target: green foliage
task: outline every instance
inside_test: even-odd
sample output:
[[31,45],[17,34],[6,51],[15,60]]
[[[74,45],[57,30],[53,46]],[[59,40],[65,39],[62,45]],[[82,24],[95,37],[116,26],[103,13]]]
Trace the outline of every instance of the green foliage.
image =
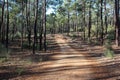
[[36,62],[41,62],[43,59],[43,57],[39,55],[31,55],[33,56],[28,59],[27,58],[27,62],[31,63],[29,64]]
[[[108,32],[105,38],[107,39],[105,40],[114,40],[115,38],[115,34],[114,36],[115,31],[114,27],[109,25],[107,31]],[[91,37],[96,37],[97,33],[100,34],[97,36],[100,36],[101,32],[101,28],[99,26],[98,28],[94,25],[92,25],[91,32]],[[87,29],[86,30],[87,32]]]
[[8,58],[5,57],[3,58],[4,57],[0,58],[0,63],[2,63],[8,61]]
[[113,34],[115,34],[115,30],[112,26],[108,26],[108,35],[107,33],[106,39],[113,40],[115,39],[115,35]]
[[28,49],[32,49],[32,44],[31,42],[30,46],[28,42],[24,42],[23,44],[23,48]]
[[114,51],[110,50],[111,49],[106,49],[104,53],[105,56],[108,57],[113,58],[114,56]]
[[84,28],[79,28],[79,32],[80,32],[84,31]]
[[93,37],[97,32],[97,27],[94,25],[92,25],[91,31],[93,33],[91,33]]
[[0,15],[2,15],[2,10],[0,8]]
[[46,45],[49,45],[51,42],[50,41],[46,41]]
[[75,33],[70,33],[69,36],[70,37],[73,39],[77,38],[79,36]]
[[19,31],[15,33],[17,34],[14,35],[15,38],[21,38],[21,33]]
[[[23,44],[23,48],[26,49],[32,49],[33,48],[33,44],[31,42],[30,46],[28,42],[24,42]],[[38,50],[39,50],[40,45],[38,44],[40,43],[36,43],[35,49]],[[51,43],[48,41],[46,41],[46,45],[49,45]],[[42,47],[43,49],[43,44]]]
[[5,47],[5,46],[0,43],[0,57],[8,56],[10,52],[6,50],[8,49],[6,48]]
[[114,56],[114,52],[112,48],[110,40],[106,40],[105,45],[105,50],[104,55],[107,57],[113,58]]
[[112,49],[110,40],[106,40],[105,43],[105,48],[110,49]]
[[10,50],[7,51],[7,47],[6,49],[5,46],[0,43],[0,62],[4,62],[8,60],[10,52]]
[[58,11],[58,13],[65,16],[66,14],[66,9],[65,8],[60,6],[57,11]]
[[100,45],[100,41],[96,40],[93,40],[92,43],[94,43],[96,45]]
[[97,33],[100,35],[101,33],[101,29],[99,25],[97,29],[97,26],[96,25],[92,25],[91,30],[91,35],[92,37],[96,37]]
[[17,67],[16,72],[18,75],[19,77],[25,70],[22,68],[18,68]]

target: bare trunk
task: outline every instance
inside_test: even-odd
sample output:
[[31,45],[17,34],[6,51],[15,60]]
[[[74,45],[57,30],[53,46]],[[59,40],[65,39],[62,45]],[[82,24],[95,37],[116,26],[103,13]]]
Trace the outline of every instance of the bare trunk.
[[105,0],[104,4],[105,8],[105,25],[106,29],[105,30],[105,34],[107,34],[108,23],[107,22],[107,15],[106,4],[106,0]]
[[44,39],[44,50],[46,51],[47,50],[46,39],[46,0],[43,0],[43,27]]
[[6,35],[6,48],[8,48],[8,40],[9,38],[8,39],[9,33],[9,11],[8,7],[9,9],[8,0],[7,1],[7,22]]
[[0,27],[0,41],[2,37],[2,29],[4,21],[4,10],[5,4],[5,0],[3,0],[2,11],[2,15]]
[[70,31],[70,26],[69,21],[70,15],[68,10],[68,21],[67,25],[68,29],[67,32],[68,30],[67,35],[69,35]]
[[84,3],[84,19],[83,17],[84,22],[84,39],[85,41],[86,34],[85,33],[86,33],[85,29],[86,25],[85,14],[85,7],[86,9],[85,0]]
[[89,11],[89,19],[88,32],[88,41],[90,41],[91,33],[91,4],[92,2],[90,0]]
[[35,18],[34,31],[34,37],[33,50],[33,54],[35,54],[35,50],[37,38],[37,22],[38,18],[37,20],[38,16],[38,0],[36,1],[36,5],[37,3],[35,14]]
[[[22,18],[22,22],[21,27],[22,25],[21,30],[22,28],[21,35],[21,50],[23,50],[23,32],[24,24],[23,17]],[[25,16],[23,14],[23,6],[24,2],[22,0],[22,16]]]
[[116,22],[115,20],[116,33],[116,46],[119,46],[119,34],[120,30],[119,32],[120,27],[119,22],[119,0],[115,0],[115,14],[116,20],[115,18]]
[[102,28],[101,33],[101,43],[103,44],[104,39],[103,41],[104,36],[103,38],[104,35],[104,31],[103,24],[103,11],[102,13],[103,9],[103,0],[101,0],[101,30]]
[[42,37],[43,31],[43,17],[41,16],[40,28],[39,37],[39,50],[42,50],[42,43],[43,35]]

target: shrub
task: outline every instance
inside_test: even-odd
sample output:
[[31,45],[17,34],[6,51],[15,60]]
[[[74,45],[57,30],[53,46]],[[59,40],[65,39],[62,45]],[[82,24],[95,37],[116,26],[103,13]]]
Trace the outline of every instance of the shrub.
[[31,42],[30,46],[28,42],[24,42],[23,44],[23,48],[28,49],[32,49],[32,44]]
[[115,35],[113,34],[115,34],[115,30],[114,27],[110,26],[108,26],[108,35],[107,33],[106,39],[110,40],[114,40],[115,39]]
[[114,54],[114,51],[109,49],[106,49],[104,55],[107,57],[113,58]]
[[16,72],[18,75],[19,77],[25,70],[22,68],[18,68],[17,67]]
[[112,58],[114,57],[114,52],[111,45],[111,41],[110,40],[106,40],[105,43],[105,49],[104,56]]
[[13,36],[16,38],[21,38],[21,33],[19,32],[15,32],[17,33]]
[[6,47],[5,49],[5,46],[0,43],[0,62],[4,62],[8,60],[10,51],[9,49],[8,51]]

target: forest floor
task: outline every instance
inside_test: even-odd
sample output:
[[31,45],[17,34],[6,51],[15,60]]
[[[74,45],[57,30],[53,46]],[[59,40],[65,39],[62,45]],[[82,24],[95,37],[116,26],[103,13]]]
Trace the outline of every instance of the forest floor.
[[28,50],[25,50],[21,51],[19,46],[14,44],[13,42],[11,46],[10,44],[10,48],[12,49],[9,60],[0,64],[0,80],[120,80],[120,47],[113,47],[116,54],[115,54],[114,58],[108,58],[103,55],[104,50],[103,46],[100,46],[92,44],[88,44],[80,38],[77,38],[73,39],[67,36],[59,34],[54,34],[56,35],[48,35],[48,51],[46,52],[36,52],[36,54],[32,55],[32,51]]

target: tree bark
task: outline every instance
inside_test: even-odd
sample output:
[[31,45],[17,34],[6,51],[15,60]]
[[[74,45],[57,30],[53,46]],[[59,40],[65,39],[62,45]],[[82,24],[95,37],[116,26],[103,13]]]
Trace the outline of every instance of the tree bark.
[[84,19],[83,17],[84,23],[84,38],[83,38],[85,41],[86,33],[85,35],[86,32],[85,30],[86,24],[85,14],[86,16],[85,12],[86,14],[85,7],[86,9],[85,0],[84,1]]
[[69,22],[70,18],[70,14],[68,10],[68,21],[67,25],[68,29],[67,31],[67,35],[69,35],[70,31],[70,22],[69,24],[70,20]]
[[8,45],[9,33],[9,5],[8,0],[7,1],[7,22],[6,35],[6,47],[8,50]]
[[46,0],[43,0],[43,27],[44,39],[44,50],[46,51],[47,50],[46,39]]
[[23,15],[24,17],[23,10],[24,12],[23,8],[23,4],[24,4],[23,0],[22,1],[22,18],[21,23],[22,21],[21,28],[21,50],[23,50],[23,30],[24,26]]
[[39,50],[42,50],[42,43],[43,35],[42,37],[43,33],[43,16],[41,15],[40,27],[39,38]]
[[37,6],[36,5],[35,17],[35,18],[34,31],[34,36],[33,49],[33,54],[35,54],[35,50],[37,38],[37,24],[38,18],[37,20],[38,16],[38,0],[37,0],[35,1]]
[[90,0],[89,9],[89,18],[88,31],[88,41],[90,41],[91,33],[91,6],[92,8],[91,4],[92,2]]
[[105,30],[105,34],[107,34],[108,23],[107,22],[107,13],[106,4],[106,0],[105,0],[104,4],[105,10],[105,25],[106,29]]
[[103,38],[104,34],[103,21],[103,0],[101,0],[101,42],[103,46],[104,40],[104,38],[103,40],[104,36]]
[[[0,41],[2,37],[2,29],[4,21],[4,10],[5,4],[5,0],[3,0],[2,9],[2,15],[0,27]],[[2,40],[2,42],[3,42],[3,41]]]
[[115,21],[116,33],[116,46],[119,46],[119,35],[120,31],[118,30],[120,30],[120,26],[119,23],[120,25],[119,20],[119,0],[115,0]]

